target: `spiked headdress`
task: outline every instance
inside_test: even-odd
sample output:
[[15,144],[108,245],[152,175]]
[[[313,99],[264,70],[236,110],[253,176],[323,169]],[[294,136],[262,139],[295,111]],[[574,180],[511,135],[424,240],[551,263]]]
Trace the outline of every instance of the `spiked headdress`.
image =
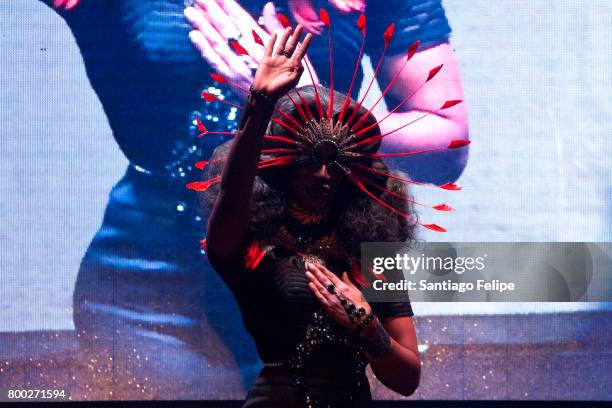
[[[403,99],[382,118],[372,123],[372,111],[389,91],[399,76],[419,48],[419,40],[409,47],[404,63],[400,66],[373,105],[368,108],[363,107],[363,103],[373,84],[393,35],[394,24],[390,25],[384,33],[384,46],[366,90],[356,107],[351,105],[351,96],[363,54],[365,39],[365,16],[361,15],[356,23],[362,34],[362,41],[350,85],[339,113],[334,115],[334,99],[333,56],[330,18],[325,9],[320,9],[320,17],[327,29],[329,46],[330,84],[329,100],[325,109],[309,63],[303,60],[313,84],[317,109],[311,109],[297,87],[287,95],[297,114],[291,115],[277,107],[271,121],[283,129],[282,134],[265,134],[266,141],[258,167],[262,169],[271,167],[296,165],[308,160],[334,167],[342,171],[359,190],[385,208],[413,222],[433,231],[446,232],[444,228],[436,224],[421,223],[380,198],[380,192],[394,193],[374,181],[381,176],[414,185],[427,186],[449,190],[461,190],[455,183],[447,183],[440,186],[418,182],[371,166],[372,161],[380,158],[407,156],[462,147],[470,143],[466,140],[454,140],[445,147],[424,150],[395,153],[380,153],[376,151],[382,139],[427,117],[461,103],[461,100],[446,100],[437,108],[393,130],[381,134],[378,125],[395,112],[436,76],[443,66],[439,65],[431,69],[421,85]],[[202,192],[222,179],[217,175],[208,179],[187,184],[187,188]],[[219,74],[211,74],[212,79],[218,83],[227,84],[245,93],[249,91]],[[202,96],[205,101],[228,104],[239,109],[243,107],[203,91]],[[413,201],[406,197],[398,197],[414,204],[421,205],[440,211],[453,211],[447,204],[427,205]],[[210,134],[233,134],[233,132],[210,132],[200,120],[196,118],[200,138]],[[238,54],[250,54],[242,45],[234,41],[230,43]],[[252,31],[255,43],[265,45],[257,33]],[[202,169],[211,162],[203,161],[196,163],[196,167]],[[280,16],[279,20],[289,22],[286,17]]]

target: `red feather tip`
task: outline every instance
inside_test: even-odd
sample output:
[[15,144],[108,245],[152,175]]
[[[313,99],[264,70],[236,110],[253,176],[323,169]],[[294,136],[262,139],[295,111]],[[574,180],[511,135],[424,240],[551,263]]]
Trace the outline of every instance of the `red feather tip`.
[[253,40],[254,38],[255,43],[260,44],[258,45],[264,46],[263,40],[261,38],[254,29],[253,31],[252,29]]
[[450,182],[440,186],[439,187],[446,190],[451,190],[456,191],[461,190],[461,187],[454,183]]
[[432,207],[432,208],[437,210],[440,211],[453,211],[455,210],[451,207],[445,204],[439,204]]
[[279,21],[284,28],[291,26],[291,23],[288,17],[285,15],[281,13],[277,13],[277,17]]
[[363,35],[365,35],[366,29],[366,18],[364,14],[361,14],[357,22],[357,26],[361,31]]
[[443,65],[443,64],[440,65],[430,70],[427,80],[424,82],[427,82],[434,78],[441,69],[442,69]]
[[442,227],[441,227],[436,224],[423,224],[424,227],[431,230],[438,232],[446,232],[447,230]]
[[236,41],[232,40],[231,42],[230,40],[230,44],[234,50],[234,51],[240,55],[249,55],[248,51],[241,45]]
[[211,73],[210,75],[213,80],[218,83],[226,83],[227,81],[227,79],[223,76],[219,74],[215,73]]
[[208,102],[217,101],[218,99],[216,96],[207,92],[202,92],[201,97]]
[[207,161],[199,161],[194,164],[197,169],[203,170],[209,162]]
[[320,11],[320,20],[324,23],[327,28],[329,28],[331,23],[329,15],[327,11],[323,8],[321,8]]
[[200,117],[197,117],[195,118],[198,131],[205,133],[209,132],[208,131],[204,124],[203,124],[199,118]]
[[440,109],[440,110],[449,108],[454,106],[462,102],[462,100],[449,100],[445,102]]
[[394,32],[394,27],[395,27],[394,23],[391,23],[388,27],[384,33],[384,40],[385,46],[388,46],[393,36]]
[[200,191],[205,191],[211,186],[216,183],[220,181],[220,177],[218,178],[214,178],[209,180],[203,181],[192,182],[187,184],[186,187],[187,188],[192,190],[202,192]]
[[447,147],[449,149],[453,149],[462,147],[470,144],[472,142],[469,140],[452,140]]
[[420,40],[416,40],[409,48],[407,56],[407,61],[408,61],[414,56],[417,51],[420,44]]

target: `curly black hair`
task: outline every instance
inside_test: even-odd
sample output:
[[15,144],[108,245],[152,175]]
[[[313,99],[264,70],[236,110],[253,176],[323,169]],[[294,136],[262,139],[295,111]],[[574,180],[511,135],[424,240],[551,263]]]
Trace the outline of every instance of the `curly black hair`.
[[[341,183],[331,212],[339,238],[348,254],[357,258],[360,256],[360,246],[362,242],[401,242],[412,243],[416,238],[415,234],[417,217],[413,204],[394,195],[412,199],[411,192],[405,183],[390,177],[353,168],[352,170],[394,193],[393,194],[365,185],[372,193],[391,206],[411,217],[415,221],[410,221],[386,208],[362,192],[346,176]],[[263,242],[275,235],[283,222],[287,201],[286,192],[291,173],[286,166],[275,166],[259,170],[254,183],[248,231],[248,239]],[[314,117],[318,117],[317,99],[314,86],[309,85],[298,88],[290,92],[291,98],[296,102],[305,101]],[[229,154],[231,140],[217,147],[212,154],[206,176],[210,178],[221,174],[224,161],[218,159]],[[373,125],[365,136],[380,135],[380,130],[373,115],[350,98],[348,112],[343,116],[343,121],[347,120],[358,106],[357,117],[368,113],[363,127]],[[300,122],[300,116],[288,94],[276,103],[276,108]],[[400,171],[389,169],[382,159],[370,159],[368,164],[373,168],[405,178],[408,176]],[[276,122],[270,121],[266,134],[294,137],[289,130]],[[202,196],[204,205],[212,207],[219,191],[219,182],[210,187]],[[342,109],[346,96],[334,90],[333,118],[337,120]],[[326,112],[330,99],[330,90],[321,86],[316,86],[324,112]],[[379,142],[363,146],[360,152],[373,153],[379,149]],[[269,139],[265,139],[263,149],[285,147]],[[272,117],[284,120],[278,112]],[[262,154],[262,159],[269,157]]]

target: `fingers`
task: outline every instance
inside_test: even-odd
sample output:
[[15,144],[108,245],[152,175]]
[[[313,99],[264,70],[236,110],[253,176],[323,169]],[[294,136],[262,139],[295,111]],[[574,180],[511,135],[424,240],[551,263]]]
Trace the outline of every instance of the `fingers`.
[[222,54],[233,55],[227,58],[237,57],[240,60],[248,60],[241,62],[235,60],[231,61],[227,61],[233,68],[235,63],[241,65],[245,65],[248,69],[250,65],[256,68],[258,61],[249,55],[237,56],[235,52],[228,47],[228,40],[233,39],[240,39],[240,43],[246,41],[252,43],[250,29],[246,33],[240,30],[233,22],[237,21],[239,26],[244,27],[248,25],[249,21],[240,21],[230,15],[212,0],[206,1],[200,0],[196,0],[195,7],[187,7],[185,10],[185,16],[188,12],[187,9],[191,9],[188,16],[193,18],[197,15],[201,16],[199,20],[207,23],[200,22],[201,26],[206,28],[206,32],[203,32],[209,40],[213,41],[212,45],[216,48],[218,47],[227,48],[227,54],[225,49]]
[[308,33],[305,38],[301,45],[299,47],[294,53],[292,57],[292,58],[296,63],[301,62],[305,55],[311,42],[313,37],[311,33]]
[[275,52],[276,55],[282,55],[282,54],[285,49],[286,44],[292,32],[292,28],[291,27],[287,27],[283,33],[278,44],[276,49]]
[[217,72],[223,73],[227,75],[227,73],[232,72],[229,67],[221,57],[208,42],[204,36],[200,31],[194,30],[189,33],[190,39],[199,51],[202,56],[210,65],[214,67]]
[[[199,34],[190,33],[190,37],[192,41],[200,51],[203,57],[212,65],[221,67],[224,66],[226,70],[220,71],[224,74],[234,78],[238,75],[249,82],[252,80],[252,74],[246,61],[235,53],[228,45],[226,41],[217,30],[216,28],[212,26],[209,20],[210,17],[206,15],[200,10],[193,7],[187,7],[184,11],[185,16]],[[223,64],[219,64],[218,59],[223,59]]]
[[69,10],[75,7],[79,2],[79,0],[54,0],[52,5],[56,8],[64,7],[65,10]]
[[331,305],[330,293],[327,290],[314,276],[311,272],[306,272],[306,276],[310,281],[309,286],[314,295],[318,298],[321,303],[328,306]]
[[320,293],[316,286],[313,282],[311,282],[308,284],[311,291],[318,300],[323,306],[328,307],[328,302],[326,298]]
[[341,277],[343,282],[348,286],[354,286],[354,285],[350,279],[347,272],[345,271],[342,275]]
[[307,268],[321,283],[327,287],[331,283],[339,289],[342,289],[343,282],[334,274],[325,267],[321,265],[317,265],[312,263],[308,263]]
[[65,9],[68,10],[72,9],[73,8],[78,4],[79,0],[68,0],[65,5]]
[[249,27],[249,31],[251,29],[256,29],[258,25],[251,15],[234,0],[217,0],[217,2],[233,21],[238,21],[240,26],[246,23]]
[[268,57],[271,57],[273,52],[274,46],[277,38],[277,34],[275,33],[273,33],[269,39],[266,46],[265,50],[264,55]]
[[285,48],[285,52],[286,51],[291,55],[292,55],[296,48],[303,30],[303,26],[299,25],[298,25],[289,40]]
[[264,29],[260,27],[256,20],[235,0],[216,0],[219,6],[227,13],[229,17],[238,27],[242,33],[242,38],[240,42],[246,41],[249,51],[255,53],[259,60],[263,55],[263,45],[261,49],[255,42],[253,38],[252,31],[255,31],[264,42],[265,43],[269,37],[269,35]]
[[241,33],[240,29],[235,24],[231,17],[213,0],[203,1],[205,0],[196,0],[196,5],[206,12],[208,14],[211,23],[223,37],[227,39],[239,37]]

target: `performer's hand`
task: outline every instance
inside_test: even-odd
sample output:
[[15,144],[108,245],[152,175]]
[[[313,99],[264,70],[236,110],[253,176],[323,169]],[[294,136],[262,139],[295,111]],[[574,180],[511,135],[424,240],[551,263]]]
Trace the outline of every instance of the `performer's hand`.
[[254,88],[267,94],[274,98],[278,99],[297,85],[304,70],[302,62],[312,39],[312,34],[308,33],[305,37],[302,44],[298,46],[299,38],[303,29],[299,24],[294,31],[291,27],[287,27],[277,43],[277,33],[272,35],[267,44],[265,50],[265,54],[260,63],[255,75],[253,82]]
[[[262,14],[264,27],[269,33],[276,33],[281,36],[285,29],[279,19],[273,2],[269,2],[264,6]],[[311,79],[309,75],[302,75],[297,85],[298,86],[309,85],[313,83],[318,84],[320,83],[314,67],[310,62],[307,55],[303,60],[303,64],[309,64],[312,77]],[[320,34],[321,32],[319,29],[325,25],[322,22],[313,24],[312,22],[301,19],[294,15],[294,17],[298,23],[298,24],[303,26],[305,30],[309,31],[314,34]],[[304,21],[307,25],[301,22]]]
[[56,8],[64,8],[65,10],[69,10],[73,8],[78,4],[80,0],[54,0],[52,5]]
[[363,13],[365,10],[365,0],[330,0],[334,7],[340,11],[345,13],[354,11],[358,11]]
[[[306,275],[309,281],[309,288],[322,305],[327,314],[344,327],[350,330],[356,330],[357,326],[349,317],[340,299],[344,299],[353,304],[357,308],[364,307],[366,314],[370,313],[371,307],[361,292],[351,281],[346,271],[344,272],[341,279],[324,266],[308,263]],[[328,290],[331,283],[334,287],[335,294]]]

